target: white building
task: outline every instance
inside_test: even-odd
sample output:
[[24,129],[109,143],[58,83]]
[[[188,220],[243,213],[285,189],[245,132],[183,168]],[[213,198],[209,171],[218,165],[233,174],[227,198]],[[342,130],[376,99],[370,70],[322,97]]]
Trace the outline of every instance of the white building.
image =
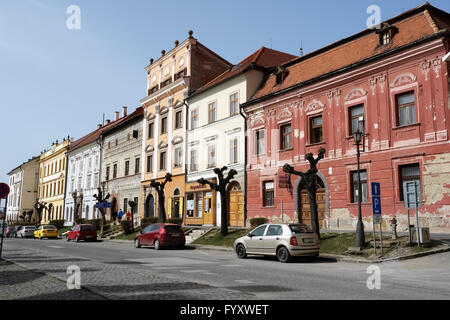
[[38,163],[39,157],[35,157],[12,170],[8,173],[9,177],[9,181],[10,193],[8,197],[7,218],[8,221],[12,222],[20,220],[20,216],[30,217],[26,213],[32,212],[37,199],[38,178],[39,172],[39,167]]
[[100,213],[95,207],[97,200],[92,196],[97,193],[100,186],[100,169],[101,149],[99,140],[102,130],[101,124],[96,130],[81,138],[71,144],[68,151],[67,184],[65,199],[65,208],[64,213],[65,225],[73,225],[77,217],[88,220],[100,218]]
[[212,169],[227,166],[228,170],[235,169],[238,173],[234,178],[234,182],[229,185],[228,194],[229,203],[228,214],[228,225],[245,227],[244,204],[245,178],[245,119],[240,113],[240,104],[246,102],[257,90],[264,78],[265,71],[291,59],[295,58],[295,56],[262,47],[257,51],[242,61],[191,94],[186,100],[189,107],[188,114],[189,118],[187,136],[187,162],[186,204],[187,208],[186,224],[221,225],[221,210],[220,195],[206,186],[202,188],[196,181],[202,177],[213,182],[217,176]]

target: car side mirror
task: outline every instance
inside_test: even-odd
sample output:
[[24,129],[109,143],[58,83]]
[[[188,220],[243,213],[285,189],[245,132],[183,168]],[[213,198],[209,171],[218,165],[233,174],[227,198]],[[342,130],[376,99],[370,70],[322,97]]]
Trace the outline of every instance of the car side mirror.
[[251,233],[250,232],[247,236],[251,238],[253,237],[253,234]]

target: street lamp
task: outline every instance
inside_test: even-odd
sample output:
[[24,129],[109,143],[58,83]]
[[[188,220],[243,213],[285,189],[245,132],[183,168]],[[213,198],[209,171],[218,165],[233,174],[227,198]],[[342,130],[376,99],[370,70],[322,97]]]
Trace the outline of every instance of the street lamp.
[[363,248],[365,241],[364,226],[362,220],[362,210],[361,206],[362,198],[362,192],[360,174],[360,147],[361,141],[363,146],[363,153],[365,150],[365,143],[364,124],[364,120],[361,116],[358,121],[358,128],[354,134],[354,138],[357,148],[357,182],[358,188],[357,192],[358,200],[358,218],[356,232],[355,247]]

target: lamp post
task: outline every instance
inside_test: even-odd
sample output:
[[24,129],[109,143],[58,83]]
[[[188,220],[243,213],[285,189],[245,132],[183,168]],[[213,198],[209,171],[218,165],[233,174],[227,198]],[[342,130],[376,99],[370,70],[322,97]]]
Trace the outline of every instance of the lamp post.
[[363,248],[365,241],[364,226],[362,220],[362,210],[361,206],[362,200],[362,192],[360,174],[360,145],[362,141],[363,147],[363,153],[365,150],[365,139],[364,129],[361,130],[361,127],[364,128],[364,121],[361,117],[358,122],[358,128],[354,134],[354,138],[357,148],[357,182],[358,188],[357,192],[358,202],[358,218],[356,232],[355,247]]

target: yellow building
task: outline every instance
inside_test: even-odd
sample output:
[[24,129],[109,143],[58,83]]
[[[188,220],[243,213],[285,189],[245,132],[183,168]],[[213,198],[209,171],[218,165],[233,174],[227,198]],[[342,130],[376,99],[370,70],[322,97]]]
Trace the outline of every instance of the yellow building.
[[62,143],[58,143],[58,141],[52,144],[51,148],[40,155],[39,166],[38,200],[40,202],[46,202],[50,210],[44,210],[42,213],[42,218],[41,222],[45,224],[52,220],[60,220],[64,219],[64,199],[66,179],[67,153],[68,146],[70,145],[70,139],[64,139]]
[[162,56],[155,61],[151,58],[150,63],[146,68],[147,74],[147,96],[140,101],[144,111],[144,136],[142,150],[144,168],[141,179],[141,195],[140,208],[141,216],[146,217],[158,216],[157,200],[157,194],[150,186],[151,179],[162,183],[167,172],[173,175],[172,182],[166,184],[165,191],[165,205],[167,218],[182,218],[185,206],[185,173],[187,119],[191,116],[184,101],[188,94],[207,83],[220,74],[231,67],[230,63],[203,45],[195,39],[191,30],[188,38],[181,43],[175,40],[175,46],[168,52],[162,51]]

